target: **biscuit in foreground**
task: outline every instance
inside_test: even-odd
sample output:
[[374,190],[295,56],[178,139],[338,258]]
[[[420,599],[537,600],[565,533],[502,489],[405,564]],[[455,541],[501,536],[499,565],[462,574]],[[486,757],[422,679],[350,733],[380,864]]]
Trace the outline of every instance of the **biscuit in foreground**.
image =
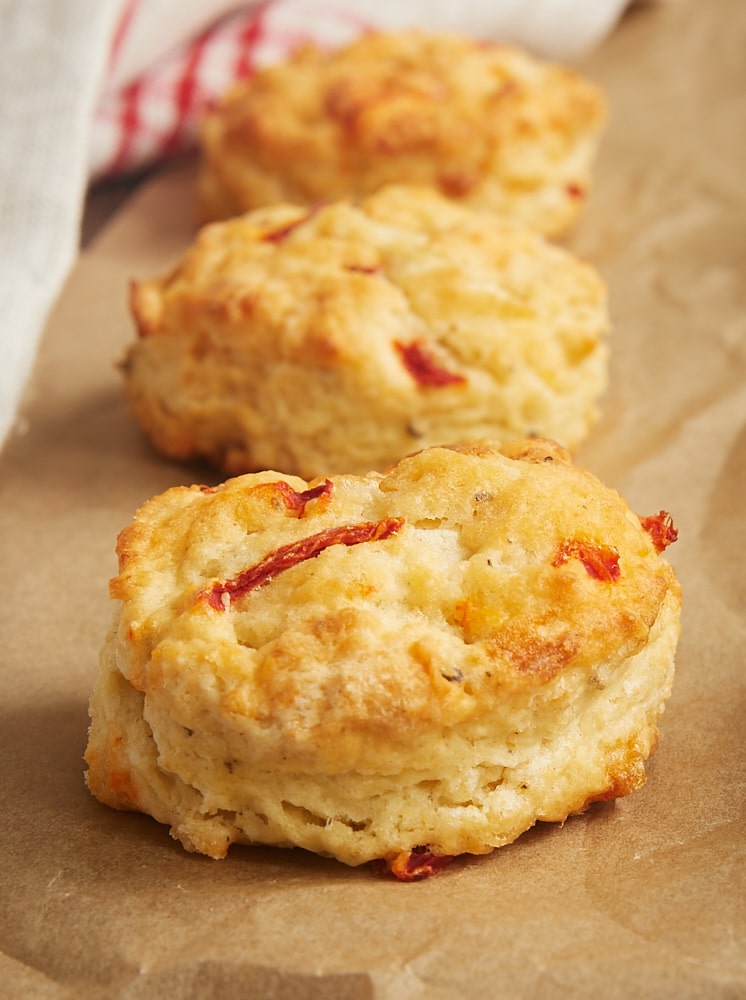
[[454,35],[409,31],[367,34],[332,53],[311,45],[302,46],[285,63],[262,70],[234,86],[207,115],[202,128],[199,185],[201,221],[210,221],[276,202],[307,204],[369,194],[391,182],[430,185],[448,197],[484,210],[515,215],[549,236],[563,232],[577,219],[589,191],[595,158],[606,116],[606,102],[599,87],[572,69],[543,61],[513,46],[491,44]]
[[607,381],[609,321],[605,287],[595,269],[515,221],[485,215],[450,202],[430,189],[392,186],[360,201],[345,200],[311,210],[279,205],[205,228],[169,274],[133,284],[131,304],[139,335],[129,349],[124,367],[126,390],[134,416],[158,451],[178,460],[206,458],[228,475],[271,468],[302,476],[379,471],[411,451],[454,440],[488,437],[505,439],[547,435],[574,450],[595,423]]
[[620,496],[570,461],[567,452],[551,442],[538,440],[501,447],[486,441],[426,450],[403,460],[385,474],[331,477],[310,482],[270,472],[239,477],[216,487],[176,487],[146,503],[118,539],[119,572],[110,589],[118,604],[90,706],[87,782],[94,796],[112,807],[143,811],[166,825],[187,850],[222,858],[232,843],[298,846],[353,866],[379,859],[403,880],[431,873],[455,854],[485,854],[513,840],[539,820],[558,822],[598,801],[627,795],[645,783],[645,762],[657,745],[659,719],[671,691],[680,614],[680,586],[661,552],[677,535],[667,514],[639,519]]

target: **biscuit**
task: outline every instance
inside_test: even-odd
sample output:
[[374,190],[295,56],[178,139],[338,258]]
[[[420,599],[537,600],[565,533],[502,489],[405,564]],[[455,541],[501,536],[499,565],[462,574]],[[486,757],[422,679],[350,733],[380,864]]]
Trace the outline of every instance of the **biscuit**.
[[408,452],[444,442],[479,437],[520,438],[534,434],[555,438],[572,450],[582,441],[598,416],[598,401],[607,384],[609,322],[605,287],[594,269],[516,221],[488,216],[451,202],[430,189],[391,186],[359,202],[345,200],[313,210],[286,205],[274,206],[205,227],[174,269],[165,276],[134,283],[130,302],[139,333],[124,362],[125,386],[135,417],[157,449],[176,460],[206,458],[228,475],[271,468],[303,476],[381,470]]
[[606,115],[605,99],[599,87],[571,69],[542,61],[515,47],[485,43],[448,34],[413,32],[368,34],[332,53],[310,45],[302,46],[287,62],[264,70],[234,86],[205,117],[201,134],[201,163],[198,184],[201,220],[210,221],[276,202],[309,204],[368,194],[389,183],[430,184],[449,197],[495,212],[514,214],[548,235],[558,235],[573,223],[584,204]]
[[119,571],[110,588],[118,605],[91,700],[87,779],[90,790],[104,804],[151,814],[189,850],[223,858],[232,843],[298,846],[354,866],[378,858],[403,880],[430,874],[454,854],[484,854],[513,841],[538,820],[558,822],[596,802],[630,794],[645,782],[645,762],[658,743],[657,722],[672,689],[681,589],[662,551],[677,535],[668,514],[639,519],[617,493],[571,462],[566,450],[547,440],[498,445],[485,441],[428,449],[404,459],[385,473],[304,480],[267,471],[208,486],[175,487],[145,503],[118,539]]

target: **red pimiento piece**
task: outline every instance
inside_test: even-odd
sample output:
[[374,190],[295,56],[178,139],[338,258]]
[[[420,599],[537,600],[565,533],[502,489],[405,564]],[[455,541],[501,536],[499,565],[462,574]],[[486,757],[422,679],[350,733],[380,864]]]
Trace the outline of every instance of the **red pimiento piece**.
[[573,198],[579,199],[583,198],[585,194],[584,189],[579,185],[574,183],[570,183],[566,185],[566,191],[569,196]]
[[319,210],[321,206],[316,206],[296,219],[289,222],[273,230],[270,230],[260,236],[261,241],[272,243],[280,243],[291,233],[312,218]]
[[289,484],[282,480],[275,483],[270,484],[275,492],[282,500],[288,510],[300,518],[304,516],[306,505],[311,501],[323,496],[329,496],[333,490],[332,482],[327,479],[316,486],[304,491],[296,491]]
[[650,535],[656,550],[660,553],[677,540],[678,532],[673,522],[672,516],[667,512],[662,510],[658,514],[647,517],[640,517],[640,521],[644,530]]
[[552,565],[556,567],[563,564],[572,558],[579,559],[583,564],[589,576],[604,582],[613,582],[620,578],[619,558],[618,552],[614,548],[571,538],[562,543],[558,548],[552,561]]
[[215,610],[225,610],[227,606],[247,593],[267,583],[280,573],[306,560],[314,558],[327,548],[335,544],[353,545],[364,542],[385,539],[398,532],[404,523],[404,518],[392,517],[378,521],[333,527],[281,547],[269,553],[260,561],[231,580],[214,584],[200,595]]
[[394,858],[380,859],[373,863],[374,870],[380,873],[393,875],[398,881],[405,882],[424,880],[437,874],[445,868],[453,859],[453,855],[435,855],[425,847],[418,847],[410,851],[405,851],[398,854]]
[[308,216],[305,215],[274,230],[262,234],[261,239],[263,242],[274,243],[280,243],[293,231],[305,222]]
[[427,352],[425,345],[420,340],[405,344],[395,340],[394,345],[410,375],[422,386],[429,387],[440,387],[465,383],[466,379],[463,375],[449,371],[441,367]]
[[372,275],[380,272],[382,269],[380,265],[368,266],[350,264],[345,266],[345,270],[356,273],[368,275]]

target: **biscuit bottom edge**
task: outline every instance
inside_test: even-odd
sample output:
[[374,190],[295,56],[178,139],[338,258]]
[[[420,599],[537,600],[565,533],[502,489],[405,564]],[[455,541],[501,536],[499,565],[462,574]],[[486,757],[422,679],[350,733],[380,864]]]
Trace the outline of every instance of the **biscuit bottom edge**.
[[532,719],[529,730],[507,732],[503,711],[431,737],[439,746],[433,756],[455,758],[450,774],[413,770],[380,775],[353,772],[335,775],[255,774],[243,810],[215,809],[211,796],[161,768],[157,743],[143,714],[145,699],[119,672],[113,652],[115,629],[108,640],[109,663],[100,676],[91,699],[92,722],[88,748],[86,781],[95,798],[118,809],[141,811],[170,827],[170,833],[187,851],[221,859],[232,844],[304,849],[355,867],[369,862],[376,873],[390,873],[401,881],[415,881],[437,874],[459,855],[486,855],[515,841],[538,822],[560,823],[587,810],[593,803],[625,797],[646,784],[646,763],[658,746],[657,722],[672,691],[680,612],[675,592],[667,595],[646,646],[628,661],[606,690],[581,690],[559,711],[551,695],[543,713]]

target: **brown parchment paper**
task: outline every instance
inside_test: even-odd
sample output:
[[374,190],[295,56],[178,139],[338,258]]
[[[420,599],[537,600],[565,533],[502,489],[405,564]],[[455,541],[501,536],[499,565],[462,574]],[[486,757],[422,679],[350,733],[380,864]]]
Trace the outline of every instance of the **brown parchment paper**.
[[741,0],[680,0],[636,7],[582,67],[608,89],[612,112],[592,199],[569,245],[596,263],[609,285],[614,322],[612,379],[602,421],[577,459],[624,493],[638,513],[672,510],[681,538],[668,552],[684,588],[684,622],[675,685],[645,789],[616,804],[603,804],[561,826],[541,825],[486,859],[459,860],[432,881],[404,885],[296,851],[235,848],[222,863],[188,854],[148,817],[111,811],[91,799],[82,780],[89,694],[110,612],[106,586],[115,569],[114,538],[143,500],[175,483],[214,480],[209,470],[173,465],[151,453],[128,417],[114,363],[133,334],[126,309],[126,283],[168,265],[192,236],[193,166],[165,171],[134,197],[80,259],[52,316],[22,412],[22,423],[0,457],[0,773],[2,800],[2,910],[0,914],[0,995],[15,998],[343,998],[746,997],[746,922],[744,882],[744,651],[746,647],[746,162],[746,4]]

